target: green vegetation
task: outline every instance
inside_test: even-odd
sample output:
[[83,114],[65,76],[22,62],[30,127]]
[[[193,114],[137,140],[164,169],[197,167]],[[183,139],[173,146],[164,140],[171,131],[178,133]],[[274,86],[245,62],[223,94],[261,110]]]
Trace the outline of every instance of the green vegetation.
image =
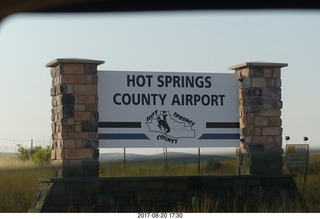
[[20,145],[18,145],[18,156],[20,160],[25,161],[31,161],[36,164],[42,165],[49,164],[51,155],[51,148],[52,147],[48,146],[45,148],[44,149],[41,145],[29,148],[26,148]]
[[31,161],[22,161],[17,157],[11,156],[9,157],[0,155],[0,212],[27,212],[31,205],[34,200],[39,185],[38,178],[49,178],[52,176],[51,169],[47,166],[40,166],[37,164],[35,164]]
[[[52,175],[52,169],[47,165],[43,163],[41,166],[30,159],[23,161],[17,156],[6,156],[0,155],[0,212],[27,212],[35,198],[39,183],[38,178],[50,178]],[[177,164],[171,163],[166,167],[150,160],[148,165],[137,162],[133,163],[127,163],[126,167],[121,163],[101,163],[100,173],[100,177],[147,176],[169,176],[198,175],[198,163],[181,163]],[[303,170],[297,172],[296,182],[307,206],[310,212],[320,212],[320,155],[312,155],[310,159],[306,184],[304,182]],[[236,160],[209,160],[200,164],[200,175],[234,175],[236,168]],[[187,209],[183,206],[178,204],[172,212],[203,212],[219,210],[219,203],[211,197],[205,194],[199,194],[194,204],[193,209]],[[275,210],[274,207],[262,204],[257,212],[301,212],[302,210],[298,205],[290,200],[282,200]],[[235,207],[240,204],[235,199],[234,204]],[[289,172],[284,169],[284,174]]]

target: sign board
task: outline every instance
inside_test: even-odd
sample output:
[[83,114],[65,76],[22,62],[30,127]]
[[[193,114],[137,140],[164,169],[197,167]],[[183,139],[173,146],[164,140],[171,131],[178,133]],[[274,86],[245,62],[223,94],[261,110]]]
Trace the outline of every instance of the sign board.
[[309,145],[307,144],[287,144],[286,147],[286,163],[287,167],[305,167],[308,161],[309,151]]
[[101,148],[123,148],[182,147],[239,147],[239,106],[238,79],[235,74],[223,73],[191,73],[155,72],[109,71],[99,71],[98,93],[99,119],[99,144]]

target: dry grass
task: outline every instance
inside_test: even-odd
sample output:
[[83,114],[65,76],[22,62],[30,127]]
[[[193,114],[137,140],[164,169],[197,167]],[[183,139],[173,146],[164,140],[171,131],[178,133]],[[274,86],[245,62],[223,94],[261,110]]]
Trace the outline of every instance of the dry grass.
[[34,200],[35,195],[39,184],[38,181],[39,178],[48,178],[52,176],[50,168],[46,167],[38,168],[40,167],[29,162],[23,162],[19,160],[15,157],[0,156],[0,212],[27,212],[31,205]]
[[36,166],[31,162],[30,161],[22,162],[17,157],[12,155],[13,156],[8,156],[0,155],[0,171],[4,171],[18,169],[24,169],[35,168]]
[[[176,164],[165,166],[155,162],[149,161],[151,162],[145,162],[142,164],[137,162],[129,164],[124,167],[123,163],[101,163],[100,168],[100,177],[115,177],[138,176],[194,176],[198,175],[198,164],[190,163]],[[205,162],[200,164],[200,170],[199,175],[215,175],[219,176],[228,175],[234,175],[236,172],[236,165],[237,165],[235,160],[228,160],[226,161],[221,161],[222,167],[215,169],[207,169]]]
[[[53,175],[50,167],[40,167],[29,162],[21,162],[15,157],[10,157],[0,156],[0,212],[27,212],[35,198],[39,183],[38,178],[49,178]],[[198,164],[181,164],[171,165],[165,170],[164,166],[152,162],[147,165],[136,163],[127,165],[125,170],[122,163],[107,164],[101,163],[100,174],[101,177],[114,177],[137,176],[183,176],[198,175]],[[304,198],[310,212],[320,212],[320,156],[310,156],[310,164],[308,172],[306,185],[304,189],[303,172],[299,172],[296,181],[300,191],[303,192]],[[220,204],[210,197],[203,196],[198,198],[192,209],[187,209],[183,206],[177,204],[176,212],[186,212],[186,210],[193,212],[199,212],[214,211]],[[204,163],[201,164],[200,171],[200,175],[235,175],[236,165],[235,159],[230,161],[222,161],[222,167],[218,169],[208,171]],[[300,208],[289,200],[284,200],[278,205],[278,209],[272,209],[272,206],[262,205],[258,212],[299,212]]]

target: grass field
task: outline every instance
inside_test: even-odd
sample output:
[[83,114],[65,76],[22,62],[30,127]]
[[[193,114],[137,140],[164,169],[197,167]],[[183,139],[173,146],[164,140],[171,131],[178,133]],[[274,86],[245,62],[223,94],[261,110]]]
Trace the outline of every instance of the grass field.
[[29,162],[23,162],[19,161],[16,157],[11,157],[1,156],[0,159],[0,212],[27,212],[31,205],[34,199],[38,186],[38,178],[47,178],[52,176],[50,167],[40,167]]
[[[0,155],[0,212],[27,212],[35,198],[39,183],[38,178],[50,178],[52,175],[52,169],[48,166],[44,166],[40,167],[29,162],[21,162],[16,157]],[[133,163],[127,164],[125,169],[123,163],[116,163],[110,164],[101,163],[100,172],[100,177],[142,176],[173,176],[198,175],[198,164],[192,163],[186,163],[172,164],[168,165],[166,171],[163,165],[150,161],[148,165],[137,163]],[[320,155],[310,156],[310,164],[308,169],[307,180],[305,184],[303,172],[299,172],[296,178],[296,182],[310,212],[320,212]],[[208,169],[205,163],[201,163],[200,170],[200,175],[234,175],[236,167],[236,160],[226,160],[221,162],[221,167]],[[283,212],[280,206],[279,209],[272,209],[262,208],[260,212]],[[214,200],[204,200],[205,203],[209,203],[215,204]],[[288,212],[294,212],[299,211],[299,209],[293,209]],[[284,169],[284,174],[289,172]],[[203,211],[205,212],[205,207]]]

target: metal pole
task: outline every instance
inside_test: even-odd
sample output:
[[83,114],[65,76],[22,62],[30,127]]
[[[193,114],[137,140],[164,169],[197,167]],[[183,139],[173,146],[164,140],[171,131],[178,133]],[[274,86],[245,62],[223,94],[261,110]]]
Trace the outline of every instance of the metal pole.
[[200,147],[198,147],[198,177],[200,174]]
[[165,147],[163,147],[163,167],[165,172],[165,155],[166,157],[165,153],[166,155],[165,148]]
[[165,149],[165,171],[169,170],[168,169],[168,165],[167,156],[167,146]]
[[305,191],[307,180],[308,162],[309,164],[309,145],[307,145],[307,149],[305,163],[304,174],[304,178],[303,191],[303,195],[305,195]]
[[124,148],[124,172],[126,169],[126,148]]
[[167,170],[167,164],[168,166],[167,161],[167,147],[163,147],[163,166],[165,173]]

